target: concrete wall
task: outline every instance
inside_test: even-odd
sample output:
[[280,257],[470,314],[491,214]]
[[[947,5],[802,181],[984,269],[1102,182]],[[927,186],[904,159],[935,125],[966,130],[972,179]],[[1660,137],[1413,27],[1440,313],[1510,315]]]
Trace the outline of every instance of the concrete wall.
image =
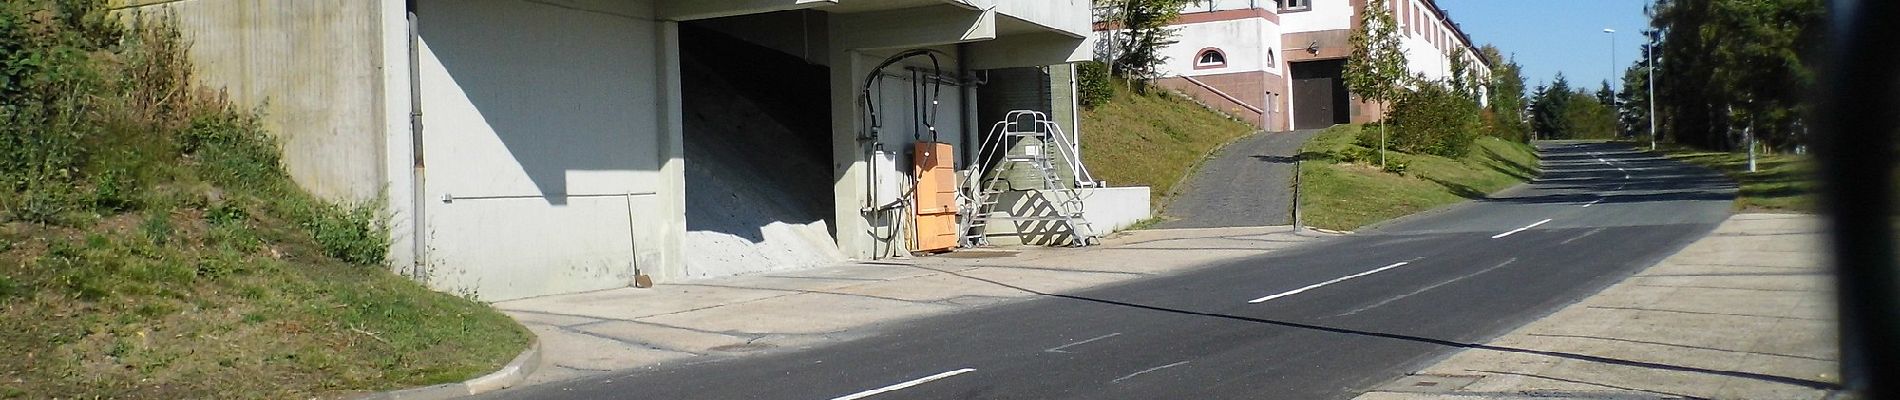
[[444,291],[474,293],[491,300],[629,286],[637,269],[663,280],[683,275],[677,249],[684,233],[678,123],[678,87],[674,25],[651,20],[651,5],[644,2],[608,2],[561,6],[518,0],[422,0],[419,5],[422,47],[421,77],[424,150],[428,284]]
[[[1095,188],[1078,189],[1073,192],[1083,200],[1083,218],[1097,236],[1122,230],[1151,217],[1152,211],[1149,204],[1150,187]],[[992,219],[985,229],[985,234],[992,245],[1046,245],[1051,246],[1070,245],[1072,227],[1061,221],[1027,221]],[[1068,200],[1070,191],[1013,191],[1000,196],[998,211],[992,216],[1047,217],[1060,215],[1055,204]]]
[[402,60],[402,53],[386,54],[382,37],[387,10],[383,1],[175,0],[117,0],[110,3],[125,16],[140,15],[149,18],[173,18],[193,45],[190,52],[200,80],[213,87],[223,88],[240,107],[257,107],[264,113],[263,126],[282,138],[285,168],[297,183],[322,198],[345,201],[370,201],[385,189],[384,71],[379,67],[388,59]]

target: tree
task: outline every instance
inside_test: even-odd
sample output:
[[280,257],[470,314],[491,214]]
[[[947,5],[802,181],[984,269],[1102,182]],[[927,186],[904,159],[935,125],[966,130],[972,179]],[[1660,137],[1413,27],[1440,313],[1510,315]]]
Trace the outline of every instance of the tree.
[[1489,83],[1488,103],[1496,121],[1492,128],[1494,135],[1512,140],[1525,141],[1529,139],[1530,126],[1525,119],[1527,115],[1525,85],[1521,67],[1514,59],[1506,60],[1499,49],[1492,45],[1488,44],[1479,49],[1480,54],[1493,68]]
[[1380,112],[1380,165],[1385,166],[1385,102],[1394,99],[1401,89],[1400,85],[1407,76],[1407,61],[1394,18],[1386,0],[1371,0],[1361,12],[1358,26],[1352,33],[1350,40],[1353,49],[1345,64],[1344,79],[1349,91],[1364,100],[1378,104]]
[[1173,40],[1179,29],[1169,28],[1185,6],[1202,2],[1200,0],[1111,0],[1098,9],[1098,18],[1111,25],[1120,26],[1119,30],[1112,34],[1109,52],[1111,56],[1110,65],[1112,74],[1142,81],[1147,81],[1158,77],[1158,67],[1168,59],[1161,53],[1162,49],[1179,41]]
[[[1639,133],[1647,135],[1650,124],[1651,115],[1650,111],[1649,82],[1651,69],[1645,61],[1634,64],[1625,71],[1624,76],[1623,88],[1617,95],[1617,99],[1620,106],[1618,113],[1621,129],[1627,136],[1634,136]],[[1653,47],[1644,46],[1644,55],[1648,56]]]
[[1713,149],[1736,149],[1757,136],[1769,149],[1788,149],[1804,143],[1802,117],[1807,107],[1804,93],[1813,80],[1809,55],[1820,47],[1826,9],[1821,0],[1661,0],[1650,23],[1661,35],[1656,72],[1657,92],[1656,121],[1678,142]]
[[1454,93],[1463,96],[1467,99],[1473,100],[1477,99],[1477,91],[1478,85],[1474,78],[1472,69],[1468,60],[1466,51],[1461,46],[1454,49],[1449,59],[1450,76],[1447,82]]
[[1571,137],[1574,128],[1566,113],[1569,110],[1573,92],[1567,80],[1560,71],[1548,87],[1540,86],[1536,97],[1532,100],[1531,109],[1533,130],[1539,138],[1554,139]]
[[1608,80],[1605,80],[1600,82],[1600,87],[1594,94],[1595,101],[1603,105],[1614,105],[1616,100],[1615,97],[1614,92]]

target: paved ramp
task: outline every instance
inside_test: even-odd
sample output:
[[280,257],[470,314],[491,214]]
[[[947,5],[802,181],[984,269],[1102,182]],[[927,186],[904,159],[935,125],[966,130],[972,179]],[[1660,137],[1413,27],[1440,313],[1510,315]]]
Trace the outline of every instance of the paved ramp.
[[1258,133],[1227,146],[1203,164],[1167,205],[1162,215],[1169,220],[1156,226],[1165,229],[1289,225],[1292,202],[1291,182],[1294,176],[1293,159],[1302,145],[1316,135],[1320,130],[1300,130],[1288,132]]

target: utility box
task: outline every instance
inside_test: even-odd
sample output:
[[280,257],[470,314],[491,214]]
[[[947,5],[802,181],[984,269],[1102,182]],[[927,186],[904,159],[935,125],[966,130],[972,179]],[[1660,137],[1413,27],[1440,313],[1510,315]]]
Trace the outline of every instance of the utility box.
[[917,180],[914,196],[915,202],[915,217],[913,251],[922,252],[937,252],[948,251],[958,245],[957,195],[954,150],[950,144],[934,142],[919,142],[914,144],[913,157],[915,166],[913,172]]

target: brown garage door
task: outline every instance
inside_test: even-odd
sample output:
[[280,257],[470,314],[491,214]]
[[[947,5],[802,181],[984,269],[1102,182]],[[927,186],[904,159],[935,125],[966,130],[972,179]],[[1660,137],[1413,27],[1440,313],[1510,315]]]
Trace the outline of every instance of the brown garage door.
[[1343,60],[1318,61],[1291,63],[1294,125],[1296,129],[1318,129],[1349,121],[1347,93],[1342,80]]

